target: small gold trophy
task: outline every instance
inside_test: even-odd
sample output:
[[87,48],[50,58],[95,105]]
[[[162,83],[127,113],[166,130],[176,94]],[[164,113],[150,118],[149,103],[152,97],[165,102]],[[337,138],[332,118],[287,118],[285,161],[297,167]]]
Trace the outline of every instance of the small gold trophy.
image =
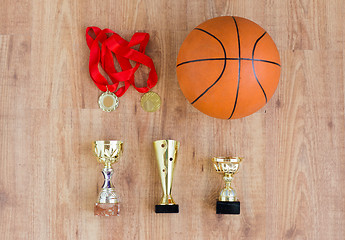
[[153,143],[154,147],[160,175],[162,186],[163,191],[163,195],[159,204],[155,206],[155,213],[179,213],[179,206],[174,201],[171,194],[172,188],[173,174],[177,156],[177,153],[180,145],[178,141],[172,140],[158,140]]
[[114,186],[111,181],[111,178],[113,174],[113,170],[111,166],[113,163],[117,162],[119,158],[122,153],[122,147],[123,141],[118,141],[111,140],[107,141],[94,141],[93,144],[94,152],[98,159],[98,163],[99,162],[105,165],[102,171],[104,177],[104,181],[101,192],[99,194],[98,201],[95,205],[94,210],[94,215],[101,216],[112,216],[119,215],[120,208],[118,198],[115,192]]
[[240,214],[240,203],[237,197],[235,190],[231,186],[231,182],[234,176],[237,172],[239,168],[239,165],[243,158],[237,157],[213,157],[212,161],[217,172],[224,173],[224,177],[223,178],[225,182],[225,187],[221,191],[217,202],[216,211],[217,214]]

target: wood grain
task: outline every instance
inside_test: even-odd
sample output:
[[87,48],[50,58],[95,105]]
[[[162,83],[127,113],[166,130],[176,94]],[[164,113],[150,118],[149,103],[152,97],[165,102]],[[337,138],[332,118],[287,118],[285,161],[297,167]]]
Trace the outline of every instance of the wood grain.
[[[112,0],[102,1],[88,0],[14,1],[4,0],[0,9],[0,190],[0,227],[1,239],[319,239],[343,239],[345,234],[345,141],[344,46],[345,28],[343,24],[344,9],[342,0],[300,0],[280,1],[262,0],[253,2],[249,0],[182,1],[152,0],[142,1]],[[213,119],[200,113],[187,102],[179,88],[175,72],[175,61],[179,48],[187,34],[197,25],[207,19],[223,15],[232,15],[246,17],[256,22],[268,31],[276,43],[281,55],[282,73],[279,86],[271,101],[260,111],[246,118],[228,121]],[[154,89],[162,98],[162,108],[155,113],[146,113],[140,107],[140,95],[132,87],[120,100],[120,107],[115,113],[104,113],[98,108],[97,100],[100,93],[89,77],[88,68],[88,50],[84,37],[86,26],[110,27],[128,40],[135,31],[149,32],[151,37],[146,53],[152,57],[159,75],[159,82]],[[124,155],[115,166],[115,186],[121,199],[121,216],[112,218],[93,217],[93,206],[102,183],[101,168],[92,154],[91,141],[100,139],[118,139],[124,141]],[[161,189],[151,141],[167,138],[179,140],[181,145],[175,173],[173,195],[180,208],[180,214],[154,214],[154,205],[159,201]],[[231,154],[245,158],[234,181],[241,203],[241,216],[215,215],[215,202],[222,184],[222,177],[214,171],[210,161],[213,156]],[[144,83],[144,71],[138,74],[139,85]]]

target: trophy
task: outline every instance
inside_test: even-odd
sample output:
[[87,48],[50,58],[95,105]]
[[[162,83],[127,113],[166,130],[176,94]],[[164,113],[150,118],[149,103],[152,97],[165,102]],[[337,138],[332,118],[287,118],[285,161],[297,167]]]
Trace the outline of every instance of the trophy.
[[115,192],[114,186],[111,181],[111,178],[113,174],[113,170],[111,166],[113,163],[117,162],[122,152],[122,147],[123,141],[118,141],[110,140],[108,141],[94,141],[93,144],[94,152],[98,159],[98,162],[103,163],[104,167],[102,171],[104,178],[104,182],[101,190],[98,197],[98,201],[95,205],[94,210],[94,215],[101,216],[112,216],[119,215],[120,208],[119,207],[119,201],[117,196]]
[[217,214],[240,214],[240,203],[236,195],[235,190],[231,186],[231,182],[234,176],[237,172],[239,168],[239,165],[243,158],[237,157],[213,157],[212,161],[217,172],[224,173],[224,177],[223,178],[225,182],[225,187],[221,191],[217,202],[216,211]]
[[172,188],[173,174],[177,156],[177,154],[179,147],[179,142],[174,140],[158,140],[153,143],[157,160],[159,173],[160,175],[163,192],[163,195],[159,204],[155,206],[155,213],[179,213],[179,206],[174,201],[171,194]]

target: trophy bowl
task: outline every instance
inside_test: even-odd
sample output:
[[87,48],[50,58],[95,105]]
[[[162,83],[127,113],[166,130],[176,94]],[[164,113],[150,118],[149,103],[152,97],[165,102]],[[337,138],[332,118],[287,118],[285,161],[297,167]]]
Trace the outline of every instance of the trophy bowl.
[[231,184],[234,175],[238,172],[239,166],[243,158],[239,157],[213,157],[212,160],[215,170],[220,173],[224,174],[223,179],[225,182],[225,186],[221,191],[217,203],[217,214],[240,214],[240,203],[237,197],[236,192],[231,186]]
[[112,216],[119,215],[120,209],[119,201],[113,184],[111,180],[114,171],[113,170],[111,165],[116,162],[117,162],[122,153],[123,147],[122,148],[123,143],[122,141],[112,140],[100,140],[98,141],[94,141],[93,144],[94,153],[97,158],[98,162],[102,163],[104,166],[102,173],[104,177],[104,182],[101,190],[98,197],[98,200],[95,205],[94,210],[94,214],[98,216]]
[[239,168],[239,165],[243,158],[237,157],[214,157],[212,160],[214,164],[214,166],[217,172],[226,173],[232,174],[232,175],[236,174]]
[[118,161],[119,158],[122,153],[122,147],[123,143],[122,141],[114,140],[110,140],[102,141],[104,140],[100,140],[98,141],[94,141],[93,144],[94,152],[99,162],[105,165],[110,166],[114,163]]

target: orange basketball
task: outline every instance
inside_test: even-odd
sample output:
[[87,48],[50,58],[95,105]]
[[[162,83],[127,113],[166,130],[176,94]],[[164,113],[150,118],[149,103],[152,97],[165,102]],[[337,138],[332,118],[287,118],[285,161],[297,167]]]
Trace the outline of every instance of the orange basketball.
[[202,112],[212,117],[227,119],[233,119],[247,116],[257,111],[261,108],[270,100],[276,89],[279,81],[281,68],[279,53],[275,44],[272,39],[265,30],[255,23],[247,19],[239,17],[224,16],[211,19],[194,28],[184,41],[180,49],[177,59],[177,76],[181,90],[190,103],[196,108]]

